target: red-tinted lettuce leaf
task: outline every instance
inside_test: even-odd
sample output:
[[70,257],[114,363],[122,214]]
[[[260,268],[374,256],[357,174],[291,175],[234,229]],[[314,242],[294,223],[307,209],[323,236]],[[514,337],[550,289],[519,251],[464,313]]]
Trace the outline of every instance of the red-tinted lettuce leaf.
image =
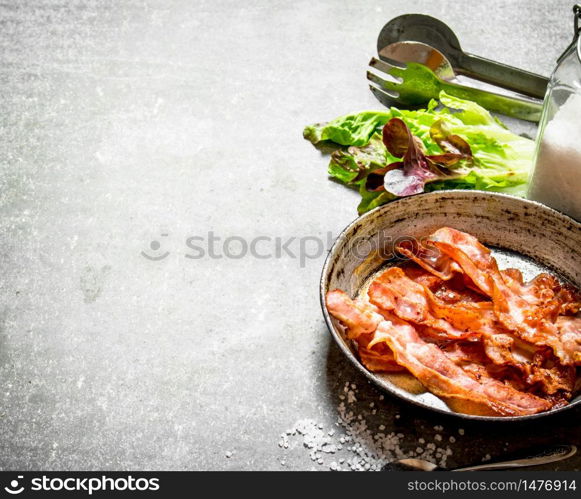
[[445,153],[438,155],[431,155],[427,156],[431,164],[436,165],[442,166],[448,168],[457,165],[461,161],[470,159],[464,157],[464,156],[452,153]]
[[[365,181],[365,186],[366,190],[372,192],[384,190],[384,177],[389,168],[379,168],[369,173]],[[398,165],[401,163],[395,163],[392,165]]]
[[412,135],[404,121],[398,118],[394,118],[386,123],[383,129],[383,142],[391,155],[398,158],[402,158],[409,148]]
[[[383,128],[383,142],[390,153],[397,157],[403,157],[403,161],[390,166],[384,176],[383,186],[387,192],[401,197],[422,193],[426,183],[450,177],[455,175],[448,168],[456,164],[463,159],[471,158],[471,152],[469,146],[464,147],[465,142],[459,137],[453,139],[449,143],[442,139],[442,144],[451,149],[455,143],[463,152],[454,153],[450,152],[439,155],[427,156],[423,149],[423,143],[418,138],[414,137],[404,121],[398,118],[393,118]],[[449,134],[445,134],[442,127],[436,127],[435,131],[440,137],[451,138]],[[376,186],[378,180],[374,179],[369,184],[369,189],[378,190]],[[468,151],[470,155],[464,154]]]
[[406,168],[405,163],[403,168],[388,171],[384,177],[384,187],[386,191],[395,195],[401,197],[422,193],[424,191],[425,183],[439,179],[441,177],[427,169],[416,166]]
[[445,152],[461,156],[464,159],[472,158],[472,152],[469,144],[459,136],[450,133],[443,120],[440,119],[434,122],[430,128],[430,136],[435,143]]

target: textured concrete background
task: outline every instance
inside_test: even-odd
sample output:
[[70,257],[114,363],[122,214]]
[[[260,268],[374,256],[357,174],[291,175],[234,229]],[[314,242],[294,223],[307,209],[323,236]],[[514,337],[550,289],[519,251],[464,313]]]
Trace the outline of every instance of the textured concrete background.
[[[571,37],[571,1],[419,1],[319,2],[119,1],[75,2],[14,0],[0,4],[0,267],[0,468],[9,469],[321,469],[295,441],[287,449],[278,447],[280,434],[305,418],[333,429],[343,385],[348,381],[358,385],[358,407],[370,424],[401,432],[403,447],[414,448],[419,438],[432,438],[437,425],[446,441],[462,427],[466,433],[453,444],[450,466],[538,443],[579,441],[578,413],[527,425],[495,426],[469,424],[414,408],[388,396],[383,401],[332,345],[320,313],[317,284],[323,256],[301,263],[287,255],[277,259],[186,258],[186,238],[215,232],[216,237],[323,237],[337,233],[356,216],[357,195],[326,179],[326,158],[301,138],[303,125],[379,105],[367,89],[365,70],[380,28],[393,16],[413,11],[439,16],[455,29],[466,50],[546,74]],[[580,468],[579,458],[549,468]],[[155,256],[169,255],[158,261],[147,260],[140,252]],[[370,400],[377,401],[374,412],[366,409]]]

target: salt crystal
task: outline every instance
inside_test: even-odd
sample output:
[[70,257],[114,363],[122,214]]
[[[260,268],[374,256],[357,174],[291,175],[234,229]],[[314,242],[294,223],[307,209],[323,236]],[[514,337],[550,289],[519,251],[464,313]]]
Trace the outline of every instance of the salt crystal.
[[[372,415],[376,413],[375,404],[359,402],[355,396],[355,383],[346,383],[344,400],[337,405],[337,424],[343,430],[337,434],[334,430],[325,431],[323,424],[306,419],[298,421],[293,429],[286,432],[285,437],[281,439],[282,447],[296,449],[301,447],[290,445],[287,435],[302,439],[303,448],[307,448],[312,461],[320,465],[324,464],[323,454],[330,455],[340,451],[343,457],[329,464],[330,469],[379,470],[387,463],[396,459],[418,456],[432,461],[442,467],[445,459],[452,451],[448,449],[436,449],[432,442],[424,446],[425,438],[418,439],[419,446],[413,451],[405,451],[401,448],[407,448],[413,437],[409,434],[409,442],[402,446],[406,439],[404,432],[385,434],[386,427],[381,423],[377,432],[371,430],[366,419],[370,407]],[[399,419],[400,415],[396,413],[395,418]]]

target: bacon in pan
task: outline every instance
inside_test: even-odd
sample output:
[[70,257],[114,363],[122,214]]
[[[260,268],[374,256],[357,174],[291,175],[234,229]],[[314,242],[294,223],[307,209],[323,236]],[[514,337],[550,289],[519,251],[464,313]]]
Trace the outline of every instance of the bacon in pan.
[[391,320],[383,320],[376,330],[381,339],[387,343],[394,354],[395,360],[410,371],[428,390],[444,399],[451,405],[457,407],[469,407],[472,413],[514,416],[533,414],[551,409],[550,402],[529,393],[519,391],[491,377],[483,377],[479,382],[467,374],[451,360],[435,345],[424,342],[411,325],[394,316]]

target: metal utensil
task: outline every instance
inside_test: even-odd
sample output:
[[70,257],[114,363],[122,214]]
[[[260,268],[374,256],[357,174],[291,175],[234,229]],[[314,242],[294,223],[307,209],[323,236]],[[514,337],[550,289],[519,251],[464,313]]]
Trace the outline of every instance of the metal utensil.
[[[574,445],[560,445],[547,448],[540,449],[531,449],[512,456],[510,459],[501,461],[481,463],[472,466],[449,469],[445,469],[445,471],[473,471],[494,470],[525,467],[535,466],[564,460],[569,458],[576,454],[578,448]],[[383,471],[435,471],[444,470],[435,464],[425,460],[419,459],[401,459],[388,464]]]
[[369,64],[378,74],[371,71],[367,72],[367,79],[379,86],[379,88],[371,86],[371,90],[381,102],[388,106],[398,103],[405,106],[416,107],[424,105],[432,99],[437,99],[441,90],[451,95],[464,99],[472,100],[489,110],[528,121],[539,122],[542,110],[542,102],[529,97],[511,97],[468,86],[442,80],[429,67],[416,63],[409,63],[403,68],[376,58],[372,58]]
[[403,65],[410,63],[417,63],[422,64],[430,69],[441,79],[447,81],[452,81],[456,80],[456,74],[449,60],[438,50],[424,43],[415,41],[403,41],[397,42],[390,45],[383,50],[381,59],[386,62]]
[[385,48],[394,43],[402,41],[415,41],[422,42],[442,52],[449,61],[457,74],[463,75],[540,99],[544,97],[549,79],[543,76],[464,52],[456,35],[444,22],[429,16],[418,14],[407,14],[395,18],[390,21],[382,28],[377,41],[377,50],[380,58],[383,58]]

